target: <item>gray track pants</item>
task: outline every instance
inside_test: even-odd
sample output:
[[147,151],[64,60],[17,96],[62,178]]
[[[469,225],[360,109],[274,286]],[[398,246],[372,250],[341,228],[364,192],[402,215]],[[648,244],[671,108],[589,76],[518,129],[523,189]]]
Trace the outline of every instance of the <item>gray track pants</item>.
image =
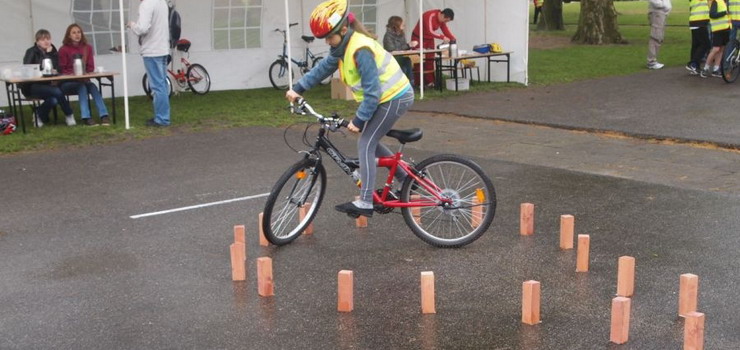
[[[378,108],[370,120],[366,122],[358,142],[358,153],[360,164],[359,170],[362,183],[360,194],[360,200],[372,203],[373,199],[372,194],[374,190],[377,170],[375,162],[375,158],[393,155],[395,153],[379,142],[384,135],[391,130],[396,121],[413,105],[414,99],[414,94],[413,89],[409,89],[403,96],[379,105]],[[395,178],[400,179],[405,178],[406,174],[397,172]]]

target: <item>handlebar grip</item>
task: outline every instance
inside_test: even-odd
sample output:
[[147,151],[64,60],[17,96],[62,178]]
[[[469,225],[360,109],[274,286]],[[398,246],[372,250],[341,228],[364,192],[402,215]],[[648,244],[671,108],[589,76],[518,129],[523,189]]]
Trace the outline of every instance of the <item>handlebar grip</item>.
[[340,124],[341,127],[345,127],[345,128],[349,125],[349,121],[345,120],[342,120],[342,122]]

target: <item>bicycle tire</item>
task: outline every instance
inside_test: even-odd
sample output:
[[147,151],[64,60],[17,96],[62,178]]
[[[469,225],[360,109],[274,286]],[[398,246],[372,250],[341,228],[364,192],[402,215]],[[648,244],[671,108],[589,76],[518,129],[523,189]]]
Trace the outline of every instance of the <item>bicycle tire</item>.
[[[148,83],[148,77],[146,73],[143,75],[142,82],[142,86],[146,95],[151,99],[153,98],[151,92],[151,90]],[[173,95],[174,91],[171,80],[170,81],[169,75],[166,80],[169,88],[169,93],[168,97],[170,97]]]
[[[298,237],[313,220],[320,206],[325,193],[326,185],[326,170],[318,160],[306,158],[294,164],[284,172],[273,187],[267,199],[263,213],[262,228],[265,236],[270,243],[280,246],[290,243]],[[298,203],[305,194],[305,202],[311,202],[304,218],[300,220]]]
[[740,65],[738,61],[740,53],[740,44],[736,41],[731,53],[726,58],[722,60],[721,68],[721,73],[723,80],[727,83],[731,83],[735,82],[740,74]]
[[210,76],[206,69],[201,65],[196,63],[189,66],[186,75],[187,83],[193,93],[200,95],[203,95],[209,92],[211,85],[211,81]]
[[[452,199],[454,208],[445,208],[441,206],[409,208],[405,207],[401,210],[406,223],[416,236],[432,246],[444,248],[458,248],[471,243],[479,238],[487,231],[495,215],[496,197],[494,185],[479,165],[468,159],[453,154],[441,154],[425,159],[414,167],[417,171],[441,189],[440,193],[446,198]],[[401,192],[401,201],[408,202],[412,195],[417,195],[426,200],[436,199],[410,176],[404,181]],[[415,217],[412,210],[417,210],[419,214]]]
[[[286,61],[281,59],[278,59],[271,64],[269,68],[269,78],[271,83],[275,89],[282,90],[287,90],[289,85],[288,72],[288,65]],[[294,73],[292,70],[291,74],[294,78]]]
[[[316,67],[321,60],[325,58],[322,56],[317,56],[313,61],[312,65],[312,69]],[[325,85],[326,85],[330,84],[332,77],[331,75],[329,76],[320,82],[320,84]]]

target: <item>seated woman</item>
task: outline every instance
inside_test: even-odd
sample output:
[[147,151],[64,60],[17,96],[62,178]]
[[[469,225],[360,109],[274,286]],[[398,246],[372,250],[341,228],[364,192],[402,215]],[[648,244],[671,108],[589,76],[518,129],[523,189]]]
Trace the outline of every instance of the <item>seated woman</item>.
[[[407,42],[405,36],[405,27],[404,20],[398,16],[391,16],[388,21],[386,28],[387,30],[383,40],[384,49],[390,52],[401,50],[408,50],[419,43],[415,41]],[[414,78],[411,59],[409,57],[401,56],[394,56],[404,73],[408,78],[412,86],[414,86]]]
[[[95,68],[93,50],[92,46],[88,44],[85,36],[80,26],[76,24],[70,24],[67,29],[63,41],[63,45],[59,51],[59,65],[61,69],[61,73],[67,75],[74,74],[74,60],[78,57],[82,59],[83,65],[83,72],[87,73],[94,72]],[[107,109],[100,92],[97,86],[87,78],[75,81],[69,81],[62,83],[61,88],[64,93],[68,94],[77,93],[79,97],[79,102],[82,121],[84,125],[91,126],[98,126],[91,117],[88,95],[92,96],[94,102],[97,108],[101,125],[107,126],[110,125]]]
[[[66,122],[68,126],[76,125],[73,112],[61,89],[53,83],[45,82],[36,82],[19,85],[25,97],[42,99],[44,101],[35,112],[36,126],[41,127],[49,121],[49,112],[55,105],[59,104],[66,116]],[[51,42],[51,36],[48,30],[40,29],[35,34],[35,44],[26,51],[23,60],[23,64],[36,64],[40,65],[45,58],[51,59],[54,69],[59,70],[59,64],[57,50]]]

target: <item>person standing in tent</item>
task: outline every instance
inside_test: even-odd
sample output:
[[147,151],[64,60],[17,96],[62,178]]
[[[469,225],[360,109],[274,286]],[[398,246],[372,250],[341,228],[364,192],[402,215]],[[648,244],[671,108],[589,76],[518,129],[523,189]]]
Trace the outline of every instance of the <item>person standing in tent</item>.
[[[443,10],[435,9],[427,11],[423,13],[421,21],[416,24],[411,36],[412,41],[419,41],[421,37],[421,33],[423,33],[423,42],[420,43],[424,49],[435,49],[435,39],[441,40],[445,43],[455,42],[456,38],[448,28],[447,23],[454,20],[454,11],[448,7]],[[434,72],[430,71],[424,74],[423,83],[432,88],[435,82],[435,77]],[[425,67],[434,68],[434,53],[426,54],[424,63]],[[441,29],[442,35],[436,32]],[[421,79],[418,79],[419,83],[421,83]],[[418,65],[416,69],[418,72]]]
[[[335,209],[353,217],[361,216],[371,217],[373,213],[373,193],[377,168],[375,162],[376,157],[389,156],[394,153],[378,142],[390,130],[395,122],[409,109],[415,99],[413,89],[397,62],[367,31],[348,9],[346,0],[329,0],[321,3],[312,12],[310,18],[310,28],[316,38],[324,38],[327,44],[331,47],[329,56],[323,60],[293,85],[292,89],[286,92],[286,98],[292,102],[301,97],[302,93],[317,85],[338,69],[342,80],[352,90],[354,99],[360,103],[355,115],[347,128],[354,133],[361,133],[358,142],[359,169],[361,181],[360,200],[337,205]],[[402,181],[407,175],[397,173],[397,179]]]
[[169,91],[166,80],[168,59],[170,46],[169,17],[169,9],[165,0],[140,0],[137,22],[129,22],[128,26],[139,38],[140,50],[147,74],[150,87],[153,95],[154,117],[148,120],[145,125],[155,127],[170,126],[170,114]]

